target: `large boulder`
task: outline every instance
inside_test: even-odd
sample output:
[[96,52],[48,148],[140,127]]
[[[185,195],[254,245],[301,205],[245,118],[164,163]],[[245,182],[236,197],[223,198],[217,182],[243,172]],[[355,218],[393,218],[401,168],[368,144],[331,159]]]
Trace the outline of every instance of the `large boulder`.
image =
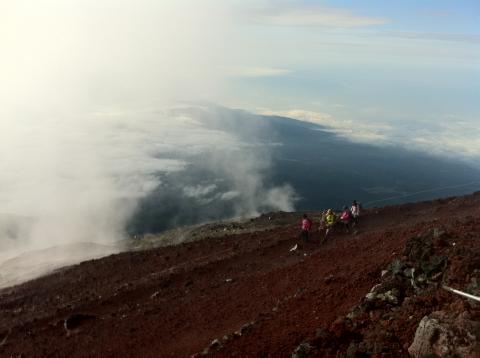
[[463,357],[467,358],[480,356],[480,337],[478,337],[480,330],[480,323],[469,319],[469,315],[465,312],[455,317],[450,317],[444,312],[440,311],[424,317],[421,321],[416,331],[414,340],[408,350],[411,356],[416,357],[426,357],[430,356],[445,357]]

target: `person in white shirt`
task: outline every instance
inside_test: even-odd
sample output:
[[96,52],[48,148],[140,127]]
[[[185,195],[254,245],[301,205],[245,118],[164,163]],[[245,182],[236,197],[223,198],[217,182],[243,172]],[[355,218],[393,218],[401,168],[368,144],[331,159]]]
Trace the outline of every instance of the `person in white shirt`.
[[355,225],[358,223],[358,219],[360,215],[360,204],[355,200],[354,200],[350,209],[351,214],[352,212],[353,221],[353,225]]

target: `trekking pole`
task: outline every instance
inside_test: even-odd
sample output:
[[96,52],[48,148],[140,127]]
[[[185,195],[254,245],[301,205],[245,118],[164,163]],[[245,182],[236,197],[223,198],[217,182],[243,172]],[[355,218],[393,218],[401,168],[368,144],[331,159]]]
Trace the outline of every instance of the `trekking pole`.
[[448,291],[459,295],[467,298],[472,299],[476,301],[480,302],[480,297],[475,296],[458,290],[454,289],[444,285],[442,285],[442,288]]

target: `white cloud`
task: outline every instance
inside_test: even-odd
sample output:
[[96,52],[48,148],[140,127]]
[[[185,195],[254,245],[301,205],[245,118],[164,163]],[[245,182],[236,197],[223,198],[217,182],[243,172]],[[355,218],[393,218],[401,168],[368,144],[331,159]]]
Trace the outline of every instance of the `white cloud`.
[[[377,145],[396,145],[409,149],[417,150],[436,155],[453,158],[460,158],[479,168],[478,162],[480,158],[480,121],[473,118],[465,118],[454,115],[439,115],[423,122],[405,120],[398,122],[394,120],[381,122],[362,119],[354,120],[340,120],[328,114],[313,111],[299,110],[274,111],[262,109],[256,112],[266,115],[278,115],[296,119],[306,122],[320,125],[326,127],[322,129],[353,141]],[[366,112],[379,111],[379,108],[366,108]]]
[[412,145],[423,150],[436,154],[444,155],[452,157],[462,157],[478,167],[478,162],[480,159],[480,120],[476,120],[471,118],[466,119],[455,115],[438,116],[435,129],[427,126],[424,130],[416,130],[414,135],[411,137]]
[[253,21],[262,24],[277,26],[295,26],[318,27],[341,28],[348,28],[380,25],[388,23],[389,19],[381,17],[373,17],[358,15],[348,10],[344,9],[321,6],[316,6],[302,7],[291,5],[283,5],[273,4],[268,8],[260,10],[253,15]]
[[443,33],[414,32],[398,31],[384,31],[376,33],[380,36],[384,36],[394,38],[399,38],[415,40],[432,40],[445,42],[455,42],[468,43],[476,45],[480,44],[480,35],[474,34]]
[[[0,76],[2,80],[0,91],[2,98],[15,100],[21,97],[30,96],[32,106],[58,105],[58,97],[67,106],[104,103],[127,102],[167,101],[193,97],[197,99],[211,100],[222,80],[222,74],[217,70],[224,62],[231,20],[229,13],[229,5],[218,2],[199,3],[190,1],[112,0],[94,1],[51,0],[40,3],[19,0],[6,5],[5,11],[0,11],[0,39],[2,54],[0,58]],[[37,91],[42,93],[40,105]]]
[[265,67],[246,67],[237,70],[233,72],[235,76],[236,75],[242,77],[265,77],[280,76],[288,74],[292,72],[291,70],[281,68]]
[[262,193],[263,198],[262,199],[266,205],[278,207],[281,211],[293,211],[294,207],[293,202],[297,199],[295,194],[295,190],[289,185],[285,185],[281,187],[276,187],[266,191],[265,193]]
[[217,189],[217,185],[213,184],[202,186],[204,185],[188,186],[183,189],[184,193],[185,196],[193,198],[200,198],[208,195],[212,193]]
[[226,201],[234,199],[240,196],[240,193],[237,191],[227,191],[229,192],[222,193],[220,197],[221,200],[225,200]]
[[259,110],[258,113],[265,115],[275,115],[287,117],[327,127],[324,130],[333,132],[338,135],[355,141],[366,142],[374,141],[378,143],[388,141],[387,133],[392,129],[390,125],[386,123],[362,123],[360,124],[351,120],[340,120],[333,117],[329,114],[304,110],[295,109],[293,110],[280,111],[264,110]]
[[[170,186],[163,186],[162,179],[187,169],[192,165],[204,172],[213,173],[224,182],[196,184],[195,178],[179,192],[178,201],[183,195],[205,206],[216,200],[234,200],[231,213],[238,217],[252,216],[267,208],[271,210],[288,210],[293,208],[294,197],[291,189],[266,185],[264,176],[271,162],[269,145],[257,142],[255,136],[259,122],[248,122],[248,116],[236,118],[236,111],[217,112],[214,107],[206,106],[201,109],[182,108],[137,110],[133,108],[88,112],[62,113],[61,118],[54,111],[49,118],[36,113],[13,126],[11,121],[0,121],[0,162],[3,174],[0,178],[0,250],[26,251],[54,246],[90,242],[101,244],[116,244],[125,234],[125,226],[135,209],[139,199],[146,197],[154,190],[169,194]],[[247,141],[239,133],[243,131],[249,133]],[[19,226],[12,235],[10,228]],[[226,116],[232,116],[231,120],[226,121]]]

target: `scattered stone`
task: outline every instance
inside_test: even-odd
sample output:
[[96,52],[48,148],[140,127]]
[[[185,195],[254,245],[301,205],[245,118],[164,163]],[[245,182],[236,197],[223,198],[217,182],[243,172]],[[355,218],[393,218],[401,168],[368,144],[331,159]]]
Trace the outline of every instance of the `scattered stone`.
[[406,267],[406,266],[401,260],[397,259],[393,261],[390,266],[390,270],[392,271],[393,275],[401,275]]
[[427,278],[425,274],[420,274],[416,279],[417,282],[422,283],[426,282]]
[[351,320],[355,319],[356,318],[362,314],[364,313],[364,308],[363,310],[362,306],[355,306],[347,315],[346,317]]
[[302,343],[294,350],[292,354],[292,358],[303,358],[308,357],[313,348],[308,342],[303,342],[305,343]]
[[210,354],[210,350],[208,347],[204,349],[201,354],[203,356],[208,356]]
[[224,281],[227,283],[229,283],[233,281],[233,279],[229,278],[228,278]]
[[96,319],[96,316],[92,315],[79,313],[76,313],[69,316],[69,317],[64,320],[64,328],[68,331],[73,330],[78,328],[84,323],[91,320]]
[[242,336],[242,332],[240,330],[236,330],[238,331],[235,331],[233,335],[235,336],[233,337],[241,337]]
[[334,276],[335,275],[331,274],[325,278],[324,281],[327,284],[329,284],[334,281]]
[[399,304],[399,298],[400,294],[399,290],[394,288],[394,289],[388,291],[383,294],[384,300],[392,304],[397,305]]
[[415,269],[416,268],[407,268],[403,271],[403,275],[408,278],[412,278],[414,277]]
[[152,299],[153,299],[159,296],[160,295],[160,291],[157,291],[153,293],[150,297]]
[[444,236],[445,232],[446,231],[439,228],[434,228],[432,231],[433,238],[439,238],[443,236]]
[[217,350],[217,351],[221,349],[223,346],[220,341],[219,339],[215,339],[211,342],[210,347],[211,348]]
[[247,334],[248,333],[252,330],[254,323],[255,322],[250,322],[243,325],[240,330],[241,335]]
[[252,322],[247,323],[243,325],[240,329],[234,332],[233,336],[235,337],[239,337],[246,334],[250,332],[255,322],[252,321]]

